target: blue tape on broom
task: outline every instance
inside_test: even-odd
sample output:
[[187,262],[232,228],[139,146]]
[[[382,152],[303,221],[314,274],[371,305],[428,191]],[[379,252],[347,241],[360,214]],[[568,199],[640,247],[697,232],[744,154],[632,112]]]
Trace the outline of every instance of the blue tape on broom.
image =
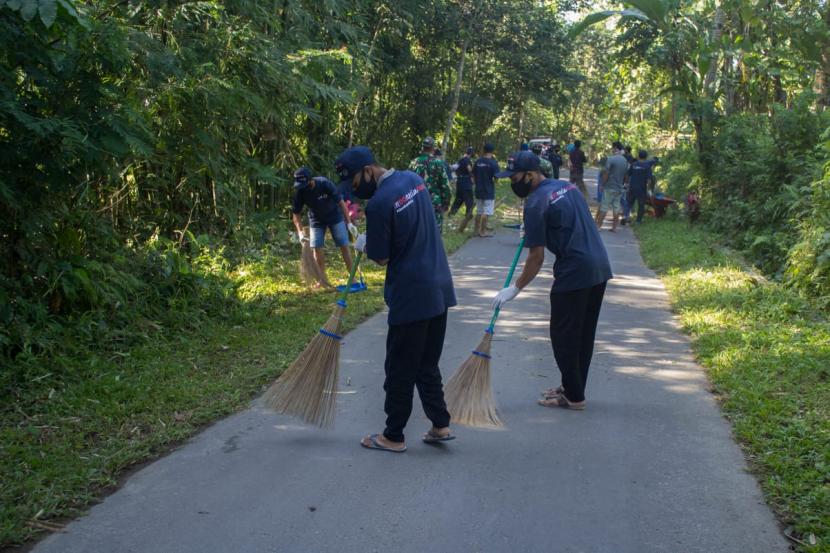
[[338,340],[342,340],[343,337],[334,333],[328,331],[322,328],[318,331],[322,334],[335,339]]
[[491,355],[481,352],[474,350],[472,352],[473,354],[481,357],[487,359],[491,359]]

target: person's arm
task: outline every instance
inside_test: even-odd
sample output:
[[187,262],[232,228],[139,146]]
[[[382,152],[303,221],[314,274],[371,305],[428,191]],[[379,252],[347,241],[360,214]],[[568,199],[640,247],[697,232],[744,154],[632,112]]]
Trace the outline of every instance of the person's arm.
[[538,274],[544,262],[545,254],[545,246],[535,246],[530,248],[521,273],[516,282],[516,287],[523,290]]
[[302,218],[300,214],[298,213],[292,213],[292,217],[294,225],[297,230],[298,234],[301,235],[303,234]]

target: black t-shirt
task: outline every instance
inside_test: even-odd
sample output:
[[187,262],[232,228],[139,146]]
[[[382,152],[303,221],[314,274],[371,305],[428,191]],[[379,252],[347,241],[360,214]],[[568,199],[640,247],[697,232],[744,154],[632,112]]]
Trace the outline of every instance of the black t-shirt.
[[566,292],[595,286],[612,278],[611,266],[603,243],[584,197],[577,187],[563,180],[546,179],[527,198],[524,211],[525,239],[526,247],[544,246],[555,255],[553,292]]
[[584,153],[581,149],[574,149],[569,155],[570,162],[572,167],[571,171],[576,174],[580,174],[584,173],[584,164],[587,160],[587,159]]
[[630,165],[628,172],[630,189],[645,190],[648,182],[652,176],[652,163],[648,161],[635,161]]
[[315,185],[295,192],[292,203],[292,213],[301,214],[304,205],[309,206],[309,223],[311,227],[320,228],[339,223],[343,220],[343,215],[339,205],[341,200],[341,195],[334,183],[324,177],[314,177],[311,182]]
[[472,161],[469,156],[464,156],[458,160],[456,172],[457,180],[456,184],[459,190],[468,190],[472,189],[472,182],[471,178],[472,170]]
[[450,269],[436,221],[431,196],[422,178],[410,171],[394,171],[384,176],[376,193],[366,205],[366,256],[374,260],[388,259],[384,292],[384,299],[389,309],[388,325],[397,325],[431,318],[441,314],[456,304],[456,299]]
[[480,157],[475,163],[473,170],[475,177],[475,198],[488,200],[495,199],[495,184],[494,180],[495,176],[500,170],[498,162],[494,158]]

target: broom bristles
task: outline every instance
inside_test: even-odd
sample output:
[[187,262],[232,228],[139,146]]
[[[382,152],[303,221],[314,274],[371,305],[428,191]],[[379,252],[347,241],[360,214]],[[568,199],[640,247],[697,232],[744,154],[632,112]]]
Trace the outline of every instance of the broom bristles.
[[327,428],[333,423],[336,407],[337,386],[339,377],[340,331],[344,305],[338,305],[335,311],[294,362],[269,388],[264,395],[265,405],[278,413],[297,417],[307,423]]
[[315,259],[311,248],[307,243],[303,243],[301,247],[300,272],[302,280],[308,285],[318,283],[322,283],[324,280],[323,275]]
[[492,392],[490,364],[490,353],[492,337],[492,332],[486,332],[479,345],[449,380],[444,389],[446,403],[453,422],[471,427],[500,428],[504,426],[497,412],[496,403]]

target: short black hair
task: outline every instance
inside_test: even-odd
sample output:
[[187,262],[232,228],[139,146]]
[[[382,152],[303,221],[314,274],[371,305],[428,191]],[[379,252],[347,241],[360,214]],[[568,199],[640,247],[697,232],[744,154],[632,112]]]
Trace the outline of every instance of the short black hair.
[[645,150],[642,149],[638,151],[638,158],[641,159],[646,159],[648,156],[648,152]]
[[575,148],[580,148],[582,143],[581,142],[580,140],[575,140],[574,143],[573,142]]
[[632,151],[632,147],[630,145],[626,145],[624,148],[624,149],[626,152],[630,152]]
[[611,143],[612,147],[613,148],[619,150],[623,150],[623,146],[620,141],[615,141]]
[[484,152],[486,153],[490,153],[494,152],[494,146],[490,143],[485,143],[483,149]]

